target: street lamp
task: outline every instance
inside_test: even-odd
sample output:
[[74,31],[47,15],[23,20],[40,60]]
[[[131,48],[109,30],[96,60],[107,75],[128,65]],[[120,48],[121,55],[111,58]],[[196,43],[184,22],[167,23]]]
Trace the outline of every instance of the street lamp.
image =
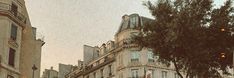
[[35,63],[32,68],[33,72],[32,74],[32,78],[34,78],[34,71],[38,69],[35,65]]
[[221,53],[221,58],[225,58],[225,53]]
[[220,30],[223,32],[226,30],[223,28]]

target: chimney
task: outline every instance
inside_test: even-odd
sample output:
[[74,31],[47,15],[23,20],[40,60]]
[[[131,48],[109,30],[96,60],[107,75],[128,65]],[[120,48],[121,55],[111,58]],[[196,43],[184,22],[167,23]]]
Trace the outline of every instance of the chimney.
[[34,27],[32,27],[33,38],[34,37],[36,40],[36,30],[38,30]]
[[51,70],[53,70],[53,67],[51,67]]

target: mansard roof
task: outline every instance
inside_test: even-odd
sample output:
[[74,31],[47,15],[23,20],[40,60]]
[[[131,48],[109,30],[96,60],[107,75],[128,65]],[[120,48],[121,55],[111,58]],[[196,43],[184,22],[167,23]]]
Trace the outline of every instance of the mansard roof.
[[122,16],[122,21],[119,28],[117,32],[117,34],[123,31],[123,30],[130,29],[142,29],[145,24],[150,21],[151,21],[153,20],[145,17],[144,17],[137,15],[139,14],[134,14],[128,15],[124,14],[126,15]]

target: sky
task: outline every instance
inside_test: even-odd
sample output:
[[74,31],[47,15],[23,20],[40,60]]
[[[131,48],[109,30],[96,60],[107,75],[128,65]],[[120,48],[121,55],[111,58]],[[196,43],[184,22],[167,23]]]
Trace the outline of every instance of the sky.
[[[128,14],[129,15],[133,13],[137,13],[141,16],[152,17],[149,11],[146,7],[142,5],[143,2],[148,0],[24,0],[28,11],[32,26],[37,28],[38,37],[44,37],[44,41],[47,43],[42,47],[41,66],[41,73],[45,69],[49,69],[52,65],[58,71],[58,63],[77,65],[78,61],[83,59],[83,45],[99,46],[103,43],[105,43],[109,40],[113,40],[115,35],[120,25],[122,15]],[[215,2],[217,6],[223,4],[222,0],[216,0]]]

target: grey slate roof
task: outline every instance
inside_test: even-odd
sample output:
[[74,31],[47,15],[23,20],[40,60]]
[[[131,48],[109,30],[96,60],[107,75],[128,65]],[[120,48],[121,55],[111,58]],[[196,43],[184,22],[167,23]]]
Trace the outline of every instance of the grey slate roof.
[[124,30],[129,29],[142,29],[145,23],[150,22],[148,21],[152,21],[153,20],[145,17],[140,16],[137,14],[132,14],[130,15],[125,15],[122,17],[122,21],[120,25],[119,29],[116,34],[117,34]]

